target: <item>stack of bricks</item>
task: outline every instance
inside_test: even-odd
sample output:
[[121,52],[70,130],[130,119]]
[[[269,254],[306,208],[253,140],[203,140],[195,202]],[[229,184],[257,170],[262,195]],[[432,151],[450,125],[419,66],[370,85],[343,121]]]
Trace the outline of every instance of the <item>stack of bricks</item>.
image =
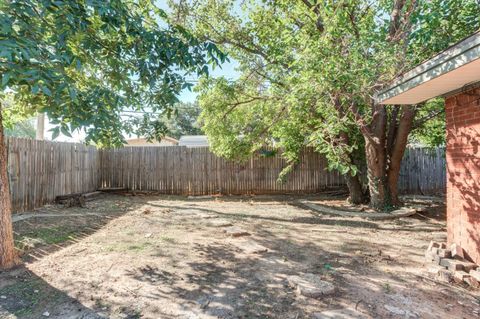
[[453,244],[447,249],[446,243],[437,243],[432,241],[427,249],[425,256],[425,260],[429,264],[428,274],[435,279],[445,282],[465,283],[474,288],[480,288],[480,267],[474,263],[467,261],[464,257],[464,251],[459,245]]

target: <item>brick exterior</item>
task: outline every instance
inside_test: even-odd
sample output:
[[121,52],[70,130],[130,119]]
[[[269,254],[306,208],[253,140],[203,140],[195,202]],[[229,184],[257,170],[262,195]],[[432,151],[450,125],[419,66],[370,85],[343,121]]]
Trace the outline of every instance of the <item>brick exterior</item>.
[[480,265],[480,87],[469,91],[446,98],[447,140],[447,217],[448,244],[457,243],[468,253],[466,257]]

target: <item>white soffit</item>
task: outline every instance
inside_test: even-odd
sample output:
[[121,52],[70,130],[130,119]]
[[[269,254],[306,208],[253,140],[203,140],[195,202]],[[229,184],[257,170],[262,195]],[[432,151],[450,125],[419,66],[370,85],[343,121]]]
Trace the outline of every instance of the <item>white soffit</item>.
[[462,88],[467,85],[480,81],[480,32],[477,33],[444,51],[433,58],[423,63],[392,82],[392,84],[385,90],[377,94],[377,102],[381,104],[416,104],[435,97],[444,95],[448,93]]

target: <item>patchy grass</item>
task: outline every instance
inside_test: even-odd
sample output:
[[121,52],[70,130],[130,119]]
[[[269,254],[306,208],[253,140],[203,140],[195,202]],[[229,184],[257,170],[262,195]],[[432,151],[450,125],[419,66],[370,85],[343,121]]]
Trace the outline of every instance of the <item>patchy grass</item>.
[[154,246],[152,243],[144,241],[144,242],[129,241],[127,242],[115,242],[107,246],[105,250],[109,252],[134,252],[132,253],[138,252],[142,252],[152,248]]
[[76,234],[77,230],[66,227],[53,227],[51,228],[44,228],[25,234],[24,238],[36,239],[47,245],[52,244],[59,244],[71,239],[74,239]]
[[175,242],[177,241],[173,238],[168,236],[162,236],[161,235],[160,240],[163,242],[171,244],[177,243]]
[[15,245],[17,249],[21,252],[25,252],[36,247],[42,246],[62,244],[70,240],[75,240],[78,230],[68,227],[56,226],[58,227],[47,227],[43,228],[33,229],[27,232],[19,234],[15,237]]
[[[46,292],[43,285],[42,280],[38,279],[29,279],[0,289],[0,299],[6,303],[6,308],[10,308],[13,314],[20,317],[28,316],[33,314],[35,309],[42,301]],[[59,295],[56,296],[49,294],[50,298],[56,299]],[[22,301],[18,303],[17,301]]]
[[392,293],[392,289],[391,285],[387,282],[388,283],[384,283],[383,287],[386,294],[390,294]]

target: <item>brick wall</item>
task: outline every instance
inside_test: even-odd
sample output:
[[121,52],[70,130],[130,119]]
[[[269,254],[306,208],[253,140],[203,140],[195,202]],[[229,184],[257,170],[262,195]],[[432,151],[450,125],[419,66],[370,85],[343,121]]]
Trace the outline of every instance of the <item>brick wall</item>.
[[446,98],[447,140],[447,217],[448,240],[449,244],[454,243],[460,244],[465,250],[473,261],[480,265],[480,87],[469,91]]

